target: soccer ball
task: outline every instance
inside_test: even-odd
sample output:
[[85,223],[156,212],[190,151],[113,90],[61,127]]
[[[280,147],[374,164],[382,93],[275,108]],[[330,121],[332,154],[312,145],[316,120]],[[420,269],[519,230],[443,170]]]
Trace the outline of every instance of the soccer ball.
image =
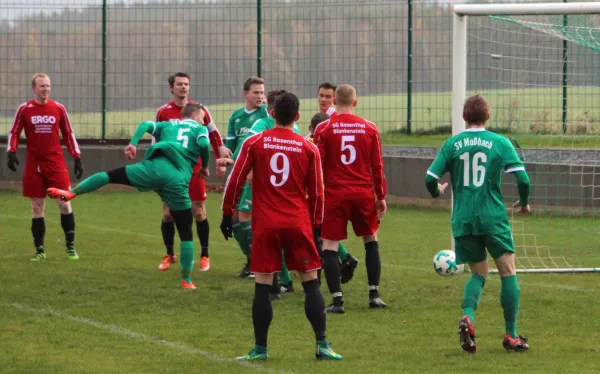
[[459,274],[464,272],[464,264],[456,265],[456,259],[455,252],[450,250],[442,250],[435,255],[433,259],[433,266],[437,274],[444,276]]

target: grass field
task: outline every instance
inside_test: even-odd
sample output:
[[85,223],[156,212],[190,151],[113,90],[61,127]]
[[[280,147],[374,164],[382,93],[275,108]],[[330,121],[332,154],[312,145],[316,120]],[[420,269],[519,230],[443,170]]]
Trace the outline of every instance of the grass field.
[[[595,148],[600,147],[600,112],[597,105],[600,97],[600,87],[569,87],[568,136],[560,136],[562,123],[561,89],[482,90],[478,92],[485,95],[492,107],[492,119],[489,124],[491,128],[514,133],[524,148]],[[451,124],[451,92],[426,92],[412,94],[412,129],[414,134],[410,136],[405,135],[407,112],[407,96],[402,94],[396,95],[359,97],[358,114],[376,123],[383,135],[383,140],[386,144],[439,146],[449,134],[439,132],[445,129],[449,131]],[[116,112],[108,110],[107,117],[107,138],[130,138],[139,122],[154,119],[156,108],[141,109],[129,112]],[[101,138],[101,113],[79,113],[71,112],[70,116],[78,138]],[[241,102],[232,104],[210,105],[211,112],[218,127],[222,134],[226,133],[228,119],[232,111],[242,106]],[[318,110],[315,98],[302,99],[300,126],[305,133],[311,117]],[[10,129],[12,117],[0,117],[0,128],[3,134],[7,134]]]
[[[3,258],[0,264],[0,321],[4,330],[0,347],[0,365],[2,373],[102,373],[275,372],[296,373],[467,372],[588,373],[600,371],[600,334],[598,275],[521,275],[522,304],[518,330],[530,339],[531,350],[523,354],[508,354],[502,349],[503,319],[499,303],[499,279],[493,275],[488,279],[477,315],[478,354],[469,357],[458,346],[457,323],[460,316],[460,300],[466,275],[448,278],[435,275],[430,262],[437,250],[449,247],[448,211],[392,209],[382,222],[380,241],[382,263],[381,297],[389,304],[388,310],[368,310],[363,246],[353,237],[346,245],[361,261],[354,280],[345,286],[347,314],[328,317],[328,334],[336,350],[345,357],[341,362],[315,362],[312,332],[304,316],[302,292],[288,294],[274,304],[274,318],[269,337],[270,357],[266,363],[243,365],[231,359],[246,352],[254,345],[251,320],[252,281],[234,278],[242,264],[240,251],[232,240],[226,242],[219,233],[219,195],[210,193],[208,207],[211,230],[212,269],[207,273],[193,273],[198,290],[191,292],[179,289],[179,266],[164,273],[155,269],[163,253],[159,227],[161,212],[159,199],[153,194],[98,192],[74,201],[80,261],[68,261],[63,246],[63,237],[56,208],[48,201],[46,248],[49,258],[43,263],[31,263],[32,248],[28,202],[17,192],[3,192],[0,216]],[[524,218],[525,224],[547,244],[568,238],[576,247],[591,248],[598,243],[588,235],[578,235],[575,226],[570,235],[565,235],[566,218],[540,224],[536,217]],[[598,259],[598,252],[591,251],[587,254]]]

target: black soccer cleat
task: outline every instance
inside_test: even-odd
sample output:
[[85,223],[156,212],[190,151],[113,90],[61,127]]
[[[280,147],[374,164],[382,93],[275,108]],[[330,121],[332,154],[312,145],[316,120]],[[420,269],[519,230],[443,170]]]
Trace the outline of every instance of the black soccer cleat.
[[236,276],[239,278],[253,278],[254,276],[254,274],[250,272],[250,264],[248,263],[246,263],[239,274]]
[[460,343],[461,347],[465,352],[472,353],[476,353],[476,348],[474,327],[469,317],[465,315],[459,322],[459,331]]
[[279,284],[280,292],[283,293],[290,292],[294,292],[295,290],[292,282],[288,284]]
[[348,258],[341,263],[340,267],[341,283],[344,284],[349,282],[353,277],[355,270],[360,261],[350,254],[348,254]]
[[332,304],[325,309],[326,313],[343,314],[345,313],[345,310],[343,305],[340,305]]
[[374,298],[370,298],[369,301],[369,307],[373,309],[378,308],[385,308],[388,306],[378,297]]

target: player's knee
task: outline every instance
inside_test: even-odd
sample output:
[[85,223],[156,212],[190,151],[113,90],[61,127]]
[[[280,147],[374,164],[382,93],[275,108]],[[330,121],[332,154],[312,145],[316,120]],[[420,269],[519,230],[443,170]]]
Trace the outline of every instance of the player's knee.
[[367,236],[363,237],[363,243],[366,245],[368,243],[377,241],[377,236],[375,235],[371,236]]
[[203,202],[201,203],[194,203],[193,208],[192,207],[194,217],[197,222],[201,222],[207,219],[205,204]]
[[72,213],[72,208],[70,202],[66,202],[60,201],[57,200],[59,210],[61,214],[66,215]]
[[337,252],[338,247],[339,243],[338,241],[334,241],[326,239],[322,239],[322,250],[325,251],[330,251]]
[[193,216],[192,212],[190,207],[190,209],[181,210],[177,211],[171,211],[171,215],[175,223],[181,241],[193,241],[193,229],[192,231]]
[[487,279],[488,274],[489,270],[488,262],[489,261],[485,260],[481,262],[473,263],[469,264],[469,268],[471,272],[471,274],[476,274],[484,278],[485,279]]
[[32,198],[31,201],[31,207],[33,219],[34,218],[44,217],[45,205],[45,200],[42,198]]
[[514,253],[510,252],[506,252],[505,254],[495,260],[496,266],[498,270],[500,277],[512,276],[516,274],[515,257]]

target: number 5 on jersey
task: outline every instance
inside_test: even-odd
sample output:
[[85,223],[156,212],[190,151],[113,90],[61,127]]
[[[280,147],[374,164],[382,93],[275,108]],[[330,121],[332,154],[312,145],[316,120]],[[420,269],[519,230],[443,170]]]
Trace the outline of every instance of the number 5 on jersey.
[[[290,166],[288,157],[284,153],[278,152],[273,155],[270,160],[270,165],[271,171],[275,174],[270,176],[270,181],[273,186],[278,187],[282,186],[288,180],[289,176]],[[282,165],[283,166],[279,167],[279,159],[283,160],[282,161]],[[278,181],[278,176],[281,176],[281,180]]]
[[190,131],[190,129],[188,128],[180,128],[178,134],[177,139],[178,141],[182,141],[182,146],[185,148],[187,148],[189,141],[189,136],[184,134]]
[[[356,159],[356,150],[354,146],[348,143],[355,141],[355,135],[349,135],[347,136],[342,136],[341,149],[341,160],[344,165],[349,165],[353,163]],[[343,153],[347,150],[350,154]]]

